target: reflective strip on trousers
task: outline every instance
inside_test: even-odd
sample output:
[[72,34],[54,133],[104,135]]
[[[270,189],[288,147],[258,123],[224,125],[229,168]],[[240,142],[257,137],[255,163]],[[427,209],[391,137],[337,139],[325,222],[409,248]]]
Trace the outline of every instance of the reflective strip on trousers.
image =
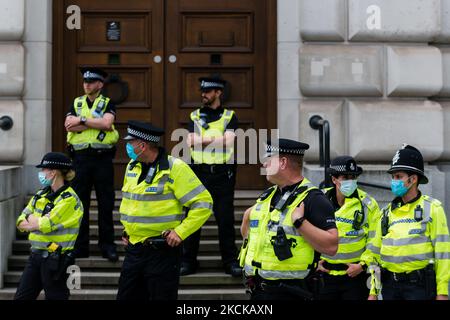
[[414,255],[400,256],[395,256],[381,255],[381,260],[386,262],[395,263],[400,263],[411,262],[427,260],[432,259],[434,258],[434,254],[431,252],[427,253]]
[[139,223],[148,224],[165,223],[170,222],[181,221],[183,218],[183,214],[170,215],[153,217],[137,216],[131,216],[121,213],[121,217],[120,219],[129,223]]
[[163,194],[138,194],[126,192],[122,192],[122,197],[129,200],[144,201],[162,201],[176,199],[173,193]]
[[200,185],[179,199],[180,203],[183,205],[194,198],[201,193],[207,189],[202,185]]
[[339,244],[348,244],[357,243],[364,239],[365,237],[365,235],[360,235],[356,237],[350,237],[352,238],[346,237],[340,237],[339,240]]
[[[29,240],[32,247],[39,248],[47,248],[47,246],[52,242],[45,242]],[[66,241],[68,242],[53,241],[64,248],[70,247],[74,247],[76,241]]]
[[416,244],[431,243],[430,239],[426,236],[417,236],[419,237],[415,237],[398,239],[387,238],[382,240],[382,245],[385,246],[400,246],[411,245]]
[[192,209],[197,209],[202,208],[211,209],[212,211],[213,205],[212,203],[204,202],[196,202],[192,204],[189,209],[194,210]]
[[363,248],[355,252],[345,253],[339,253],[333,256],[331,256],[323,254],[323,258],[324,257],[331,260],[342,260],[355,259],[360,257],[365,250],[365,248]]
[[262,277],[267,279],[271,278],[276,279],[303,279],[309,274],[309,270],[295,271],[277,271],[271,270],[273,271],[258,269],[258,274]]
[[67,234],[77,235],[79,232],[79,228],[70,228],[64,229],[64,226],[62,225],[57,225],[57,229],[48,233],[42,233],[41,231],[35,230],[37,231],[32,231],[33,234],[40,235],[52,236],[55,235],[69,235]]

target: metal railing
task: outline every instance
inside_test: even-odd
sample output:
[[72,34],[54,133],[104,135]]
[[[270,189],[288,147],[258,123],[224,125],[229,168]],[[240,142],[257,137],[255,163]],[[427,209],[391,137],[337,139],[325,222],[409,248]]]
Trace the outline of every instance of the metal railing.
[[328,169],[330,166],[330,125],[328,121],[323,119],[320,115],[315,115],[310,118],[309,123],[311,127],[315,130],[319,130],[319,140],[320,166],[324,168],[324,181],[320,185],[320,187],[328,187],[332,186],[330,175],[328,173]]

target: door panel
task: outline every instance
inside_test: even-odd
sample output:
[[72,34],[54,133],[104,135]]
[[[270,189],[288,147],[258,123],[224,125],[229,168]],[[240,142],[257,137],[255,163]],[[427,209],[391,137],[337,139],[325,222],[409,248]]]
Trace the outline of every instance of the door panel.
[[[172,130],[186,126],[191,112],[199,106],[200,99],[198,77],[219,74],[231,84],[227,89],[225,106],[236,111],[241,129],[268,129],[276,127],[276,0],[232,0],[222,1],[200,0],[115,0],[63,0],[54,2],[53,97],[53,150],[64,150],[66,134],[63,125],[66,113],[74,98],[83,94],[82,78],[78,68],[85,66],[100,66],[119,81],[105,85],[107,93],[114,99],[122,97],[126,86],[128,95],[117,107],[116,127],[122,138],[125,134],[128,119],[137,119],[151,122],[166,129],[165,146],[170,150],[177,142],[170,141]],[[266,185],[265,179],[259,176],[259,165],[239,165],[237,188],[243,189],[262,188]],[[123,141],[119,141],[115,161],[115,187],[121,188],[125,166],[128,161]],[[82,13],[81,30],[70,30],[66,28],[66,8],[71,5],[78,5]],[[115,34],[108,33],[112,26],[119,27]],[[177,59],[169,61],[171,56]]]

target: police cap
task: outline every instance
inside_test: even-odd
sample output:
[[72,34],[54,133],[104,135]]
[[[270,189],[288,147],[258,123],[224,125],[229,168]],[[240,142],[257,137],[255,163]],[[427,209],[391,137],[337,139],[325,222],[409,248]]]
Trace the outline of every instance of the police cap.
[[203,91],[207,91],[213,89],[224,90],[226,85],[226,81],[216,77],[201,77],[200,79],[199,77],[200,86],[200,90]]
[[72,162],[70,158],[64,154],[59,152],[52,152],[45,154],[40,164],[35,167],[37,168],[58,169],[62,170],[66,169],[69,170],[73,168]]
[[99,81],[104,82],[108,75],[106,72],[99,68],[91,67],[81,67],[80,70],[82,74],[83,78],[83,81],[86,82],[91,83],[89,82]]
[[274,141],[268,141],[266,147],[266,156],[271,156],[279,154],[287,154],[292,155],[303,156],[305,151],[309,149],[309,145],[308,144],[293,140],[280,138]]
[[424,173],[424,163],[422,155],[418,149],[410,145],[404,144],[401,149],[397,151],[392,160],[391,167],[387,172],[392,173],[399,171],[405,171],[411,173],[417,174],[419,177],[419,184],[428,184],[428,179]]
[[331,161],[330,168],[328,168],[328,173],[333,176],[344,175],[352,175],[359,176],[363,171],[362,167],[357,166],[356,162],[354,158],[350,156],[341,156],[337,157]]
[[164,133],[163,129],[156,127],[149,123],[133,120],[128,121],[127,135],[123,140],[131,140],[138,139],[143,140],[148,142],[157,143],[160,141],[161,137]]

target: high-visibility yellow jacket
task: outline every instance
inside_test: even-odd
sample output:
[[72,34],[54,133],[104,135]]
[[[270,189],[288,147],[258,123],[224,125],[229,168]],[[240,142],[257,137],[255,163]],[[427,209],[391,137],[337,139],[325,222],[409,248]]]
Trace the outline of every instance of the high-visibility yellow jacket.
[[[306,197],[311,190],[317,189],[305,178],[297,188],[298,192],[291,203],[286,208],[280,212],[278,209],[270,210],[270,206],[271,200],[278,187],[273,187],[264,192],[253,207],[250,214],[250,228],[248,236],[240,252],[240,263],[243,267],[246,275],[251,276],[257,274],[263,278],[271,280],[280,279],[302,279],[306,277],[311,270],[314,259],[314,248],[301,236],[293,225],[291,218],[291,214]],[[275,254],[273,246],[271,242],[272,237],[276,235],[278,226],[283,228],[288,239],[292,239],[293,243],[291,246],[292,257],[282,261],[279,260]]]
[[[68,132],[67,137],[67,142],[77,151],[86,149],[90,147],[94,149],[110,149],[114,147],[119,138],[119,133],[112,125],[113,130],[103,132],[98,129],[89,128],[80,132]],[[87,95],[76,98],[74,101],[74,109],[78,116],[83,116],[90,119],[95,118],[101,118],[109,103],[110,99],[101,95],[98,96],[94,102],[92,108],[89,108],[87,101]]]
[[30,232],[29,238],[32,249],[47,250],[47,246],[53,242],[59,244],[62,248],[62,252],[69,250],[73,250],[78,235],[83,213],[83,207],[81,202],[74,190],[67,185],[62,189],[58,190],[56,194],[52,193],[49,187],[39,190],[33,197],[17,219],[17,226],[26,219],[27,215],[33,215],[39,218],[39,230]]
[[[376,232],[373,243],[368,246],[374,258],[381,267],[393,272],[399,273],[408,272],[425,268],[433,260],[436,274],[437,292],[438,295],[448,295],[448,288],[450,272],[450,240],[446,217],[441,202],[423,194],[420,198],[413,202],[405,204],[399,207],[393,208],[391,202],[383,211],[383,215],[386,214],[388,218],[389,224],[388,232],[384,237],[382,233],[381,217],[377,225]],[[422,210],[422,220],[415,220],[415,211],[419,205]],[[376,289],[372,285],[371,294],[377,294]]]
[[[155,168],[153,180],[148,176],[154,170],[150,169],[146,179],[139,183],[137,183],[142,171],[141,163],[132,161],[127,165],[122,192],[122,201],[120,207],[121,221],[129,237],[129,241],[133,244],[141,242],[150,237],[160,236],[164,230],[174,229],[178,236],[183,240],[202,226],[211,215],[213,202],[210,194],[203,185],[188,165],[181,160],[168,155],[161,149],[163,153]],[[185,209],[190,210],[185,218]]]
[[[232,157],[235,149],[231,146],[222,145],[218,146],[213,144],[205,147],[201,146],[195,146],[191,147],[191,156],[195,163],[204,164],[223,164],[228,162]],[[224,109],[222,117],[216,121],[207,123],[208,127],[206,130],[201,124],[200,109],[198,109],[190,114],[191,119],[194,123],[195,132],[200,134],[203,137],[223,137],[226,129],[234,114],[234,111]]]
[[[363,255],[366,250],[366,245],[372,241],[375,234],[376,224],[381,214],[379,207],[375,199],[362,190],[357,188],[358,197],[347,197],[342,207],[335,212],[336,224],[338,229],[339,239],[338,252],[333,256],[322,254],[320,258],[330,263],[343,264],[363,262],[368,267],[372,260],[369,254]],[[359,229],[354,229],[354,224],[355,214],[361,213],[363,220]],[[346,270],[330,270],[330,275],[342,275],[346,274]],[[329,188],[325,190],[327,197],[331,199],[331,193],[336,193],[336,188]]]

